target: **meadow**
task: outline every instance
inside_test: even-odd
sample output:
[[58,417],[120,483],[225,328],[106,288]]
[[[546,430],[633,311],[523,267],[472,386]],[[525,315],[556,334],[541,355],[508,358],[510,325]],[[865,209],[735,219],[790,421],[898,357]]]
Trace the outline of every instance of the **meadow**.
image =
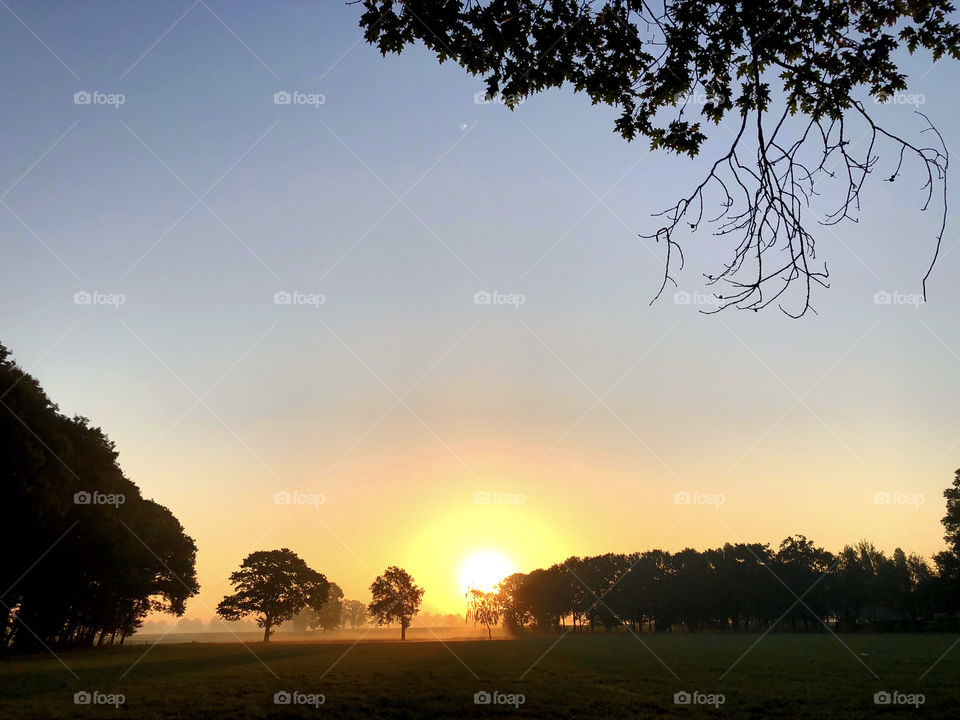
[[[64,664],[48,653],[0,659],[0,718],[211,718],[222,719],[298,717],[548,717],[573,718],[674,717],[789,717],[850,718],[917,716],[917,709],[902,702],[922,703],[918,713],[926,717],[956,718],[960,700],[960,648],[947,652],[958,638],[944,634],[855,634],[836,637],[829,634],[686,634],[642,635],[642,642],[632,635],[527,635],[511,640],[436,640],[423,630],[404,643],[382,639],[379,631],[360,640],[346,638],[329,642],[283,642],[280,637],[269,645],[230,643],[134,643],[129,646],[58,654]],[[74,694],[100,693],[92,704],[74,704]],[[875,704],[877,693],[890,692],[891,705]],[[676,704],[675,693],[689,693],[690,704]],[[290,704],[275,704],[275,693],[288,693]]]

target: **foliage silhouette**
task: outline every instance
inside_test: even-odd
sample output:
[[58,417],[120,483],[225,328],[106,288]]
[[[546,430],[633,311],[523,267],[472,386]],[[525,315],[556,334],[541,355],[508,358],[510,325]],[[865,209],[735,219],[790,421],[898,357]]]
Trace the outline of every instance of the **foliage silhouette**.
[[148,611],[159,611],[182,616],[186,600],[199,592],[195,571],[196,545],[167,507],[142,497],[139,489],[120,469],[115,444],[86,418],[63,416],[35,379],[14,363],[7,348],[0,344],[0,477],[4,500],[0,505],[0,542],[6,550],[0,568],[0,585],[7,589],[0,601],[1,647],[29,650],[44,646],[86,647],[122,642],[140,627]]
[[424,592],[406,571],[396,566],[390,566],[374,580],[370,587],[372,599],[368,606],[369,614],[381,625],[399,622],[401,626],[401,640],[405,640],[406,629],[410,626],[413,617],[418,613]]
[[[943,209],[924,286],[938,254],[946,220],[947,148],[928,120],[921,115],[934,139],[926,147],[879,126],[868,103],[887,102],[908,87],[896,52],[924,50],[934,59],[960,57],[960,26],[948,19],[955,7],[947,0],[848,2],[786,0],[741,2],[692,0],[467,0],[360,0],[364,10],[360,20],[366,39],[385,55],[421,42],[441,63],[450,59],[486,81],[488,98],[500,97],[511,109],[530,95],[567,84],[593,102],[618,108],[615,130],[628,140],[647,138],[652,149],[697,156],[714,127],[724,148],[694,191],[660,214],[662,224],[647,236],[664,244],[665,268],[658,298],[684,263],[678,232],[711,223],[719,240],[728,240],[729,261],[705,279],[718,287],[719,306],[757,310],[775,302],[794,318],[810,309],[814,286],[827,287],[828,267],[818,260],[809,215],[820,184],[839,179],[838,203],[818,217],[821,224],[832,225],[859,215],[861,187],[877,166],[879,144],[891,145],[893,162],[883,176],[893,182],[910,159],[919,170],[923,211],[936,199]],[[791,310],[779,300],[794,283],[801,285]],[[715,215],[704,207],[712,201],[720,207]],[[865,150],[853,148],[865,134]]]
[[225,621],[235,621],[254,614],[258,627],[264,628],[263,642],[268,642],[275,626],[288,621],[307,606],[318,611],[327,600],[329,585],[324,575],[310,568],[303,559],[287,548],[277,550],[253,552],[244,559],[239,569],[231,574],[230,581],[237,591],[227,596],[217,606],[217,612]]

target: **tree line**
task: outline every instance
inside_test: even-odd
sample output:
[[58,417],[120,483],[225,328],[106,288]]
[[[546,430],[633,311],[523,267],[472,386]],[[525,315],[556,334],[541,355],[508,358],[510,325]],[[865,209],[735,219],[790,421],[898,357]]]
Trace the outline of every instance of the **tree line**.
[[7,348],[0,344],[0,482],[4,494],[0,507],[0,545],[5,549],[0,564],[0,648],[31,650],[41,647],[86,647],[123,641],[139,627],[149,611],[182,615],[186,600],[198,592],[195,570],[196,545],[168,508],[142,496],[139,489],[120,469],[114,442],[84,417],[63,415],[37,382],[13,361]]
[[613,553],[588,557],[572,557],[559,564],[506,577],[494,593],[468,592],[468,611],[477,623],[489,629],[501,622],[509,631],[542,630],[612,631],[625,626],[633,631],[764,631],[772,628],[797,631],[850,630],[865,626],[889,630],[958,629],[960,621],[960,469],[945,494],[948,512],[943,519],[948,549],[934,556],[932,564],[922,557],[897,548],[890,557],[867,541],[846,546],[835,555],[799,534],[784,539],[776,550],[762,543],[736,543],[702,551],[687,548],[673,553],[658,549],[629,554]]

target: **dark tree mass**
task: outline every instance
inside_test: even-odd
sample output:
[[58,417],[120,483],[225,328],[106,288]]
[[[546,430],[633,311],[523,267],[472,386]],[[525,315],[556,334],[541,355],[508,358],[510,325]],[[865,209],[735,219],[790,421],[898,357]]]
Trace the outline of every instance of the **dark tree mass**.
[[[706,220],[731,254],[727,263],[705,279],[716,288],[721,305],[757,310],[775,302],[792,316],[808,311],[814,286],[827,286],[828,267],[818,259],[811,224],[834,224],[857,217],[863,181],[877,166],[877,152],[884,144],[891,149],[889,166],[880,171],[891,182],[911,163],[919,170],[922,193],[917,203],[924,209],[937,202],[943,213],[937,230],[931,233],[932,269],[945,227],[947,155],[945,145],[924,115],[917,132],[932,131],[921,144],[878,126],[871,105],[888,100],[907,87],[898,52],[924,51],[934,59],[960,57],[960,26],[948,20],[955,7],[943,0],[853,2],[778,0],[746,2],[667,0],[653,3],[637,0],[362,0],[364,36],[384,53],[400,53],[406,46],[421,42],[442,61],[450,59],[485,79],[488,91],[512,107],[531,94],[568,84],[596,104],[615,106],[620,113],[615,129],[626,139],[646,138],[652,148],[693,156],[700,152],[712,126],[725,147],[691,193],[660,214],[660,225],[648,236],[663,244],[666,262],[661,293],[684,263],[677,231],[694,230]],[[834,180],[831,205],[817,214],[809,206],[821,183]],[[791,306],[784,306],[785,293],[796,281],[801,289]]]
[[943,521],[950,549],[935,556],[935,569],[923,557],[896,549],[890,557],[867,541],[843,548],[836,556],[801,535],[787,537],[775,551],[768,544],[738,543],[703,551],[688,548],[674,553],[661,550],[570,559],[549,568],[511,575],[500,584],[496,600],[505,626],[513,630],[602,629],[606,631],[624,627],[631,631],[764,631],[776,629],[800,631],[853,630],[864,627],[887,630],[956,629],[960,598],[957,569],[960,565],[958,534],[960,511],[960,469],[951,488],[944,491],[949,505]]
[[149,610],[183,615],[186,600],[199,592],[195,572],[196,546],[169,509],[142,497],[139,489],[119,468],[115,446],[101,429],[91,426],[87,418],[63,416],[33,377],[23,371],[0,344],[0,477],[3,499],[0,505],[0,544],[5,549],[0,567],[2,647],[29,649],[45,646],[89,646],[122,641],[139,627]]

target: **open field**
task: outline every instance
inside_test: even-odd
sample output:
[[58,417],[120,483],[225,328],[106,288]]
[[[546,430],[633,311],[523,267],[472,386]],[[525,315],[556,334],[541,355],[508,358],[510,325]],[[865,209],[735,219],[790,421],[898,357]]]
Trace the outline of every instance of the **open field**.
[[[158,718],[195,717],[223,719],[295,717],[481,717],[489,715],[531,717],[834,717],[839,718],[916,716],[914,708],[875,705],[875,692],[923,693],[922,716],[954,718],[960,703],[960,645],[928,670],[958,639],[950,635],[842,635],[843,644],[830,634],[802,635],[770,634],[757,643],[759,635],[643,635],[642,642],[629,635],[525,636],[512,641],[389,642],[275,643],[259,645],[187,643],[150,646],[139,645],[59,656],[77,678],[50,654],[0,660],[0,718]],[[123,705],[75,705],[74,692],[123,693]],[[674,692],[723,693],[723,705],[675,705]],[[323,695],[323,705],[276,705],[273,694],[283,691]],[[473,694],[483,691],[524,695],[520,706],[475,704]]]
[[[317,643],[344,642],[351,643],[361,639],[365,641],[391,641],[399,639],[400,627],[371,627],[330,631],[312,631],[300,632],[281,630],[274,634],[271,641],[280,643],[299,642]],[[196,643],[227,643],[242,642],[257,646],[263,639],[263,631],[219,632],[201,632],[137,633],[126,640],[126,645],[148,645],[156,643],[171,644]],[[414,626],[407,629],[407,641],[485,640],[488,636],[484,628],[463,623],[456,626],[434,627],[430,628]]]

